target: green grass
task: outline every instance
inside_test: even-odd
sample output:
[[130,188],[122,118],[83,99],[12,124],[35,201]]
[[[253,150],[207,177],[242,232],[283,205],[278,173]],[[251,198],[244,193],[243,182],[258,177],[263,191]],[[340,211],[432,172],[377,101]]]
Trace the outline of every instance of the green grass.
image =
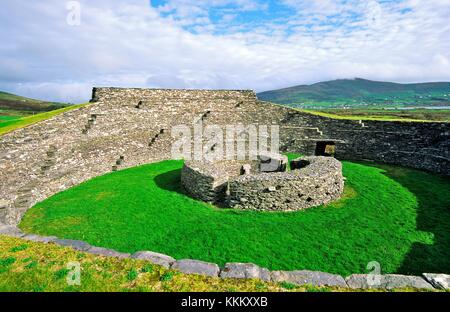
[[73,105],[59,109],[30,116],[23,117],[15,116],[19,118],[7,118],[11,116],[0,116],[0,135],[19,129],[44,120],[49,119],[59,114],[60,114],[83,106],[87,104],[80,104],[78,105]]
[[0,115],[0,127],[2,122],[12,121],[22,118],[23,116],[6,115]]
[[0,91],[0,100],[15,101],[20,101],[34,103],[46,103],[46,102],[34,99],[24,97],[9,93]]
[[37,113],[62,108],[70,105],[66,103],[55,102],[51,102],[33,99],[20,96],[0,91],[0,111],[5,111],[15,112],[19,115]]
[[222,265],[226,262],[252,262],[264,267],[283,270],[304,269],[317,270],[347,275],[353,273],[365,273],[367,264],[372,261],[379,261],[383,273],[395,273],[417,274],[425,272],[450,272],[450,191],[450,179],[415,170],[389,166],[344,162],[344,174],[347,178],[344,198],[326,207],[319,207],[292,213],[268,213],[222,209],[191,199],[183,194],[179,181],[182,161],[165,161],[125,170],[101,176],[52,197],[38,204],[27,212],[20,225],[24,231],[46,235],[55,235],[61,238],[80,239],[97,246],[112,248],[124,252],[134,252],[140,250],[150,250],[167,254],[179,259],[190,258],[213,262]]

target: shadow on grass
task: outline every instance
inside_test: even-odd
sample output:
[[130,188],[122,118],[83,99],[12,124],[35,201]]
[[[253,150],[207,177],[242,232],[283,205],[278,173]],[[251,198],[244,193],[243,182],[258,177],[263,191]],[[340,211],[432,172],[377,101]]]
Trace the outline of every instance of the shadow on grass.
[[[177,193],[191,198],[182,185],[180,181],[181,177],[181,169],[176,169],[156,176],[154,179],[156,185],[160,188],[164,190]],[[225,202],[221,203],[210,204],[211,208],[212,207],[224,209],[232,209],[227,206]]]
[[415,242],[412,246],[409,252],[405,256],[402,264],[396,272],[402,274],[441,273],[450,273],[450,178],[431,174],[416,170],[406,170],[400,167],[376,164],[364,163],[364,164],[385,170],[384,174],[390,178],[396,181],[406,188],[416,196],[418,204],[416,224],[417,230],[433,234],[433,244],[429,245]]
[[186,195],[186,193],[180,182],[181,174],[181,169],[178,169],[170,171],[155,176],[154,181],[156,185],[160,188],[171,192],[175,192],[181,194]]

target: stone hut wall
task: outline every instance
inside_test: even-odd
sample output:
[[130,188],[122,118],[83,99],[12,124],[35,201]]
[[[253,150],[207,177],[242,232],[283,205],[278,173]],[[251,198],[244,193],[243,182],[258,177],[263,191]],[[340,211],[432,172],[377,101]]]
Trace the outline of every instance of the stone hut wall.
[[203,170],[205,168],[199,168],[192,164],[186,163],[182,169],[181,178],[181,182],[188,194],[194,198],[210,203],[216,203],[223,200],[223,195],[227,186],[228,177],[226,173],[218,169],[218,171],[213,173],[209,173]]
[[330,157],[305,157],[304,159],[311,163],[304,168],[286,172],[264,173],[241,176],[229,182],[229,205],[234,208],[250,210],[281,211],[290,211],[299,210],[321,205],[339,199],[343,191],[344,185],[342,173],[342,166],[340,162],[334,158]]
[[224,203],[229,179],[241,175],[241,169],[244,164],[249,164],[251,167],[251,172],[257,172],[259,169],[259,161],[226,161],[208,162],[186,161],[183,167],[181,175],[181,184],[190,196],[196,199],[211,203]]

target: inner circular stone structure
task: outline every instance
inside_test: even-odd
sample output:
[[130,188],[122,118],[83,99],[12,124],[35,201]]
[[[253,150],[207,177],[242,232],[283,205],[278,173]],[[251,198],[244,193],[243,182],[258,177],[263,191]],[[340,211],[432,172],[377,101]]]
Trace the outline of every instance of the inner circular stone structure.
[[344,188],[344,181],[341,162],[332,157],[318,156],[301,157],[291,161],[290,166],[291,170],[287,170],[287,157],[277,154],[268,154],[258,156],[257,160],[251,161],[224,160],[212,162],[204,161],[187,161],[182,169],[181,182],[187,193],[194,198],[223,207],[247,210],[270,211],[293,211],[300,210],[329,203],[340,198]]

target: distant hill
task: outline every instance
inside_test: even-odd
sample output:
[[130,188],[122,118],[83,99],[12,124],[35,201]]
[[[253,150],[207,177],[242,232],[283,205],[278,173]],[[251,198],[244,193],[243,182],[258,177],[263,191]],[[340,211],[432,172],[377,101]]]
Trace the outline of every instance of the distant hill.
[[28,98],[0,91],[0,114],[3,115],[13,114],[26,115],[54,110],[68,106],[69,104],[65,103],[51,102],[42,101]]
[[357,78],[355,79],[345,79],[322,82],[310,85],[303,85],[282,89],[264,92],[257,94],[260,100],[282,104],[293,107],[308,108],[331,108],[374,107],[382,108],[395,107],[407,107],[450,106],[450,82],[423,83],[405,84],[386,82],[373,81]]

